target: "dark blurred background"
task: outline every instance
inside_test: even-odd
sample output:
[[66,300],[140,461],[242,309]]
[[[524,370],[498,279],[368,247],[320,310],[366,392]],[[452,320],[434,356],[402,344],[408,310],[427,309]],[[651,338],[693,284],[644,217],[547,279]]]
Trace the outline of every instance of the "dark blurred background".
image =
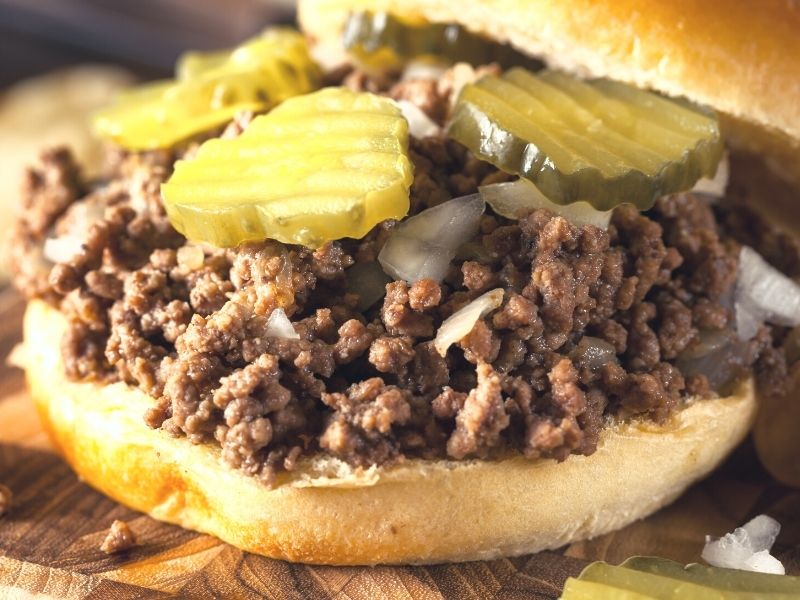
[[293,3],[288,0],[0,0],[0,88],[24,78],[44,73],[57,68],[85,62],[122,64],[143,79],[170,74],[178,53],[186,49],[209,49],[230,46],[272,23],[292,23],[294,19]]

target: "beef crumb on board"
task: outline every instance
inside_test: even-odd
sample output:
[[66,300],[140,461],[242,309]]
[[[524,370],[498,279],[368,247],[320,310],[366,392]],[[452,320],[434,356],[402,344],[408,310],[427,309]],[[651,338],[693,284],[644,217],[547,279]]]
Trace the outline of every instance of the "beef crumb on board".
[[119,520],[114,520],[110,527],[107,535],[101,545],[100,550],[107,554],[114,554],[124,552],[134,547],[137,543],[136,536],[126,522]]
[[[395,223],[382,222],[361,240],[337,240],[315,250],[268,241],[223,250],[186,242],[169,226],[158,191],[181,152],[118,153],[102,181],[86,182],[67,149],[48,152],[28,176],[24,214],[16,229],[16,282],[29,298],[44,298],[63,311],[69,324],[61,349],[68,377],[76,380],[123,381],[150,394],[155,401],[144,417],[146,424],[197,443],[216,441],[227,464],[272,484],[278,471],[296,469],[300,459],[322,451],[355,465],[387,464],[407,457],[463,459],[511,451],[563,460],[571,453],[592,454],[607,416],[640,416],[662,422],[689,395],[713,393],[702,373],[685,377],[677,366],[681,355],[706,332],[732,330],[731,295],[737,272],[739,246],[709,204],[687,193],[663,198],[646,214],[624,204],[615,210],[608,230],[576,226],[546,210],[536,210],[516,221],[485,213],[469,260],[455,260],[443,281],[389,282],[384,298],[365,310],[358,310],[358,297],[347,291],[348,269],[375,261]],[[510,177],[478,159],[451,139],[411,139],[409,154],[416,168],[411,196],[412,214]],[[503,305],[483,319],[442,358],[433,347],[433,337],[445,318],[494,286],[504,289]],[[772,330],[764,326],[739,370],[752,366],[761,381],[782,381],[783,354],[773,348]],[[453,86],[416,85],[414,90],[384,82],[374,87],[421,103],[430,115],[441,120],[447,113]],[[43,250],[47,237],[79,235],[84,242],[72,257],[47,257]],[[289,317],[300,339],[268,337],[267,319],[279,305]],[[370,79],[351,73],[348,84],[365,87]],[[247,124],[239,119],[234,134]]]

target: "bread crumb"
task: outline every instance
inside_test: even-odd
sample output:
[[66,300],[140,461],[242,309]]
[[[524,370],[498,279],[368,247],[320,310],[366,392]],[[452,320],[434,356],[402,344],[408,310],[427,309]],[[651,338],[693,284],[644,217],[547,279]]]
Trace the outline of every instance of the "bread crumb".
[[119,520],[115,520],[112,524],[107,535],[100,548],[105,554],[112,554],[126,551],[136,545],[136,537],[126,522]]
[[8,513],[12,505],[13,495],[11,491],[6,485],[0,484],[0,517]]

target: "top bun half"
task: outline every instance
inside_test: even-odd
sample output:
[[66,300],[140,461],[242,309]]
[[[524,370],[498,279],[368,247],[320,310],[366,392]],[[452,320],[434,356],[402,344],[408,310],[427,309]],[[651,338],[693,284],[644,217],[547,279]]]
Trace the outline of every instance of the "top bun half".
[[387,12],[410,19],[441,23],[458,23],[473,32],[513,46],[524,53],[544,60],[549,66],[589,77],[606,77],[713,107],[722,114],[729,140],[739,148],[767,155],[771,163],[796,182],[800,182],[800,2],[785,0],[585,0],[411,0],[299,0],[300,26],[314,39],[328,44],[339,41],[347,16],[354,11]]

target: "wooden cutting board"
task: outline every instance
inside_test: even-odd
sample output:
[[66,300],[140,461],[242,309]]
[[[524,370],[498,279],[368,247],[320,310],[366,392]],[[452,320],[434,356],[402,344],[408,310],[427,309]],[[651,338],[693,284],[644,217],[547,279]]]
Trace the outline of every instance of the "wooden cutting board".
[[[83,484],[52,451],[26,393],[21,372],[4,364],[0,367],[0,481],[12,489],[16,499],[11,513],[0,519],[0,599],[26,597],[122,599],[135,598],[163,598],[384,599],[557,599],[567,577],[576,575],[592,559],[617,563],[634,554],[658,555],[685,562],[698,561],[705,533],[722,534],[763,511],[777,518],[784,525],[775,550],[791,574],[800,574],[800,492],[775,484],[759,466],[751,447],[746,443],[715,475],[688,491],[678,502],[653,516],[616,533],[551,552],[495,561],[425,567],[338,568],[295,565],[244,553],[214,538],[166,525],[118,505]],[[0,356],[5,357],[19,340],[23,303],[11,290],[0,291]],[[125,555],[107,556],[98,549],[113,519],[127,520],[138,537],[139,545]]]

